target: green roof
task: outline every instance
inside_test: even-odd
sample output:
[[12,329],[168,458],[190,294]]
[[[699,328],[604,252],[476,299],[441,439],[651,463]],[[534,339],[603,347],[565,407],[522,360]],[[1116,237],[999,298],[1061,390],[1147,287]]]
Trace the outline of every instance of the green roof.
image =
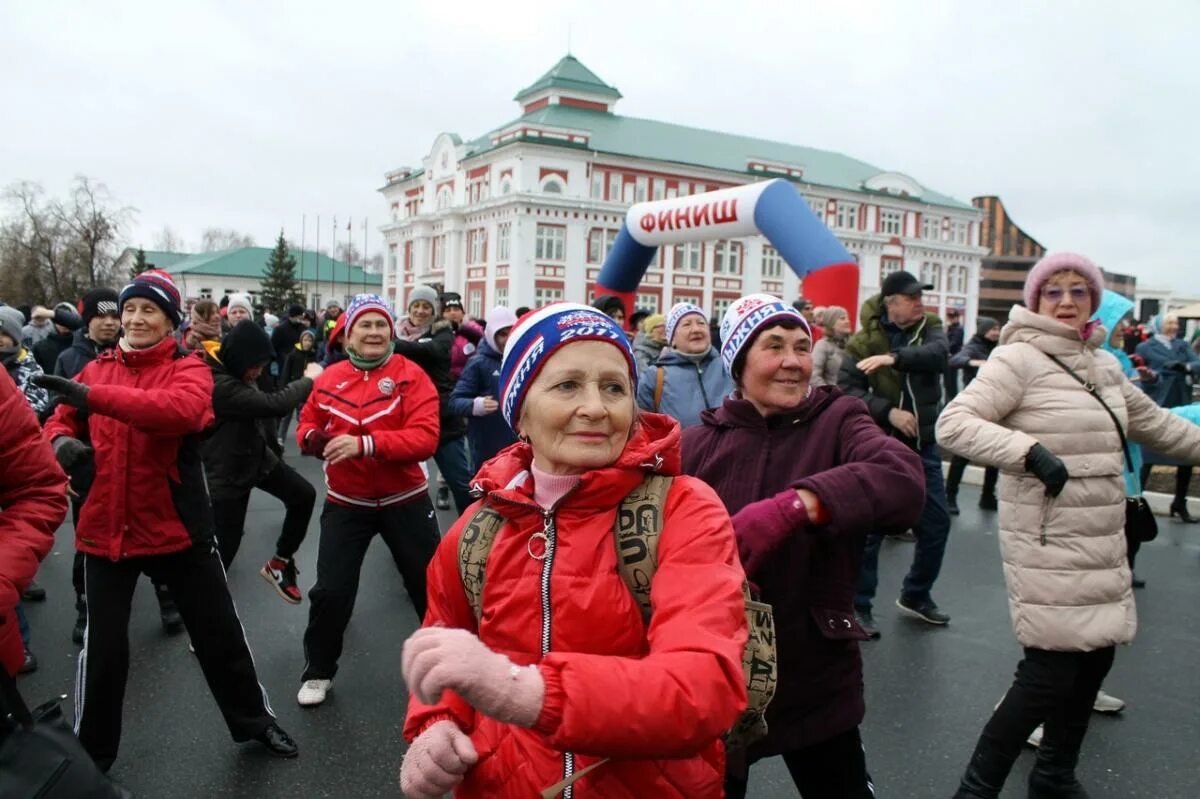
[[[747,165],[749,158],[803,166],[802,183],[863,192],[865,181],[889,170],[834,152],[751,137],[620,115],[570,106],[552,104],[528,113],[497,129],[503,129],[524,122],[591,132],[585,149],[604,153],[761,176],[762,172],[749,172]],[[921,198],[910,198],[921,202],[964,209],[974,209],[970,204],[926,188]],[[471,142],[467,158],[494,149],[488,134]],[[529,139],[551,146],[580,147],[551,139]]]
[[[262,278],[273,248],[259,247],[246,247],[222,251],[189,255],[166,268],[171,274],[212,275],[252,278]],[[381,275],[365,273],[361,267],[349,265],[325,255],[307,251],[292,251],[292,255],[297,261],[297,280],[308,281],[327,281],[338,283],[381,286],[382,281]],[[148,251],[147,260],[151,259]]]
[[617,99],[622,96],[616,88],[606,83],[573,56],[568,54],[546,73],[532,84],[519,92],[514,99],[519,102],[524,98],[546,89],[554,88],[601,95]]
[[[144,254],[147,264],[154,268],[168,270],[175,264],[191,256],[187,253],[183,253],[164,251],[150,251],[146,250]],[[131,251],[136,255],[136,248]]]

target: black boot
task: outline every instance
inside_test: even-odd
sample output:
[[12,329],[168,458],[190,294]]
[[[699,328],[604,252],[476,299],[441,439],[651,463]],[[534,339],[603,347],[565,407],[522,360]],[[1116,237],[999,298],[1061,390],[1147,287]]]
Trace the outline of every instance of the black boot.
[[957,504],[957,498],[956,494],[947,493],[947,511],[952,516],[956,516],[960,515],[960,510]]
[[998,503],[994,493],[985,493],[981,495],[979,503],[979,509],[986,511],[996,511],[998,508]]
[[163,585],[155,585],[155,592],[159,603],[161,623],[165,632],[171,636],[182,631],[184,627],[182,618],[167,586]]
[[1047,722],[1041,745],[1038,749],[1036,763],[1029,777],[1029,799],[1089,799],[1089,795],[1076,778],[1076,767],[1092,708],[1087,706],[1079,719],[1068,718],[1061,728],[1055,729]]
[[1181,522],[1191,524],[1200,523],[1200,519],[1191,516],[1188,511],[1186,498],[1180,502],[1179,500],[1172,502],[1169,511],[1171,517],[1178,515]]
[[75,605],[77,612],[77,619],[73,628],[72,637],[73,642],[77,644],[82,645],[84,641],[88,617],[86,600],[83,596],[78,596]]
[[997,755],[984,741],[980,740],[953,799],[998,799],[1003,786],[1004,778],[1011,767],[1011,761],[1006,767],[1001,764]]

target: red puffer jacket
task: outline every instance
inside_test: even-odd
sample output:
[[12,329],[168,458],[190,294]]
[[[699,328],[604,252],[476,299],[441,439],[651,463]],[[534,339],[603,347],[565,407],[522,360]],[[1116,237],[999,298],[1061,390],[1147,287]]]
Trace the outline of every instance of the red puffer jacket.
[[76,529],[77,550],[113,560],[131,557],[174,553],[212,539],[212,518],[199,450],[199,435],[213,420],[211,371],[199,354],[184,354],[170,337],[146,350],[123,351],[119,346],[96,357],[75,379],[90,386],[87,414],[62,403],[45,427],[46,438],[88,435],[95,452],[96,475]]
[[435,453],[439,440],[439,398],[433,383],[421,368],[401,355],[393,355],[383,366],[363,372],[346,359],[327,368],[316,380],[301,415],[296,437],[302,450],[317,455],[323,448],[308,440],[319,432],[330,438],[345,434],[359,437],[362,456],[324,466],[328,499],[343,505],[375,507],[409,501],[427,490],[427,478],[421,464]]
[[4,465],[0,472],[0,662],[14,675],[24,657],[16,616],[12,611],[20,600],[20,595],[36,574],[39,562],[47,555],[54,542],[54,531],[64,518],[67,510],[66,477],[58,465],[48,444],[43,438],[35,415],[15,383],[5,375],[0,377],[0,457]]
[[[724,748],[718,737],[734,723],[747,701],[741,657],[747,635],[741,586],[744,579],[728,515],[712,490],[698,479],[677,476],[667,498],[652,591],[653,613],[648,631],[617,566],[613,527],[619,504],[650,468],[676,476],[680,468],[679,425],[667,416],[644,412],[637,431],[615,465],[585,473],[580,484],[562,500],[552,516],[534,504],[528,472],[532,454],[528,444],[516,443],[487,464],[476,479],[490,504],[508,519],[490,551],[482,600],[484,618],[478,630],[460,578],[457,551],[461,529],[481,503],[473,504],[442,542],[428,569],[429,608],[423,625],[443,625],[475,631],[486,645],[521,665],[537,664],[545,680],[545,702],[533,729],[502,724],[479,713],[453,692],[446,692],[438,706],[428,706],[411,697],[404,733],[409,742],[435,721],[451,719],[469,734],[481,758],[455,792],[455,797],[531,797],[602,758],[613,758],[573,785],[574,799],[716,798],[723,795]],[[557,541],[552,557],[535,561],[526,550],[531,536],[544,530]],[[549,644],[543,652],[543,614],[548,612]],[[548,596],[539,589],[548,574]]]

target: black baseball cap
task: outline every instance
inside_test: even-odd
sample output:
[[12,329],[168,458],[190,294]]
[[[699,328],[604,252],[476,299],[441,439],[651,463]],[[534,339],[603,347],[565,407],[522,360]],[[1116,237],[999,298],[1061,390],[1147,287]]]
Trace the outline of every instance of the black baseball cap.
[[882,283],[881,292],[884,297],[900,294],[914,296],[925,291],[932,291],[935,287],[930,284],[922,284],[914,275],[909,272],[901,270],[889,274]]

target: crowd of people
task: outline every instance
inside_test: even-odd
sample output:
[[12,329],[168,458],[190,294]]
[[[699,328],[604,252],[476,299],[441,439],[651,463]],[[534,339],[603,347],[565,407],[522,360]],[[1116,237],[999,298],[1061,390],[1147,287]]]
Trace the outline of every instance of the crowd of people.
[[[985,468],[980,508],[997,511],[1014,634],[1024,650],[1014,681],[984,727],[955,796],[997,797],[1024,742],[1039,743],[1029,796],[1087,796],[1074,774],[1091,711],[1124,705],[1100,689],[1118,646],[1134,639],[1137,541],[1126,539],[1125,498],[1138,497],[1155,463],[1177,467],[1172,515],[1186,522],[1191,465],[1200,461],[1200,416],[1190,394],[1200,361],[1169,314],[1138,341],[1129,301],[1104,289],[1101,273],[1086,257],[1060,252],[1037,263],[1007,321],[981,317],[968,338],[958,311],[941,318],[921,301],[929,287],[906,271],[892,272],[857,312],[754,293],[733,302],[720,320],[684,301],[660,313],[626,308],[616,296],[533,309],[496,306],[481,319],[467,319],[460,295],[419,285],[398,313],[371,293],[313,311],[297,304],[268,313],[245,294],[187,304],[168,273],[153,270],[52,309],[0,306],[4,448],[32,451],[0,483],[0,661],[11,675],[38,667],[21,603],[46,597],[33,577],[70,505],[74,525],[78,660],[74,732],[103,771],[118,757],[129,655],[130,602],[140,574],[151,578],[166,631],[184,630],[234,741],[259,741],[273,756],[296,757],[300,747],[277,723],[227,586],[255,488],[280,500],[286,509],[272,555],[258,571],[283,602],[309,605],[296,702],[315,709],[332,691],[368,545],[378,534],[388,547],[421,627],[404,644],[402,673],[410,693],[400,787],[409,799],[540,795],[746,797],[754,762],[781,755],[802,797],[871,797],[875,793],[859,729],[865,713],[860,643],[881,637],[873,615],[881,542],[890,535],[914,541],[912,562],[894,604],[913,620],[940,627],[952,617],[933,599],[968,463]],[[324,461],[320,492],[284,456],[290,438],[302,455]],[[296,564],[319,494],[323,496],[315,564]],[[435,513],[452,505],[459,520],[443,534]],[[315,575],[305,594],[299,565]]]

